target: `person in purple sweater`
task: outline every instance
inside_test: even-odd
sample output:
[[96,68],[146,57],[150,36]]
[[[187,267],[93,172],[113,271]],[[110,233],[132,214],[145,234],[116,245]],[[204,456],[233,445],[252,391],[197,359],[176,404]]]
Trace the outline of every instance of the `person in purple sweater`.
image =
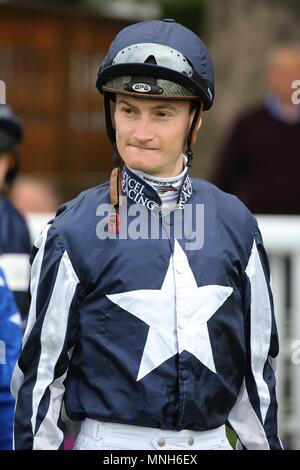
[[219,152],[214,182],[222,189],[238,196],[254,214],[300,214],[300,156],[299,152],[300,136],[300,106],[293,103],[292,96],[295,91],[292,87],[293,82],[300,79],[300,48],[288,47],[278,47],[270,53],[267,68],[267,93],[263,103],[243,113],[237,118],[229,135]]

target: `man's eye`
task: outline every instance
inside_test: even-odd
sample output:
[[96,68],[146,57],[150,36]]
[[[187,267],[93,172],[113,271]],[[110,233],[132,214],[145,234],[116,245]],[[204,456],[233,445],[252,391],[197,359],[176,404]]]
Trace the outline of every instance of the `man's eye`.
[[169,113],[161,111],[159,111],[158,114],[159,117],[168,117],[169,115]]
[[123,108],[122,111],[127,114],[132,114],[132,109],[128,108]]

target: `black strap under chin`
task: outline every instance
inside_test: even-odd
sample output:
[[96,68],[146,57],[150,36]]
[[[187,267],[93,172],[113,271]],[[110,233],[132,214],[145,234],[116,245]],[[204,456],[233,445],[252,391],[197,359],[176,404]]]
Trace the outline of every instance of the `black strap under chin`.
[[192,143],[192,139],[193,133],[199,117],[201,110],[201,103],[199,102],[198,106],[197,106],[195,114],[190,128],[187,140],[187,146],[186,155],[188,159],[187,164],[188,168],[192,166],[193,158],[193,152],[191,148]]
[[111,98],[110,94],[106,92],[104,92],[104,101],[105,121],[107,134],[113,146],[115,145],[116,140],[116,136],[115,129],[113,128],[111,116],[110,102]]
[[111,116],[110,99],[111,101],[112,96],[110,93],[104,92],[104,103],[105,121],[107,134],[110,140],[113,147],[112,157],[113,165],[114,168],[119,167],[122,165],[121,161],[116,145],[116,132],[113,126]]

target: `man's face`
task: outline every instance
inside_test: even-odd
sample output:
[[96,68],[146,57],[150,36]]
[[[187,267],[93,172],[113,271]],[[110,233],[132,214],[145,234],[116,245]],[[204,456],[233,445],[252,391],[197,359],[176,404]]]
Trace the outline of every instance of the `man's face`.
[[300,78],[300,55],[298,52],[288,49],[282,49],[277,51],[276,56],[274,57],[272,62],[269,66],[267,77],[270,90],[284,105],[291,105],[292,83]]
[[179,175],[183,169],[182,162],[182,154],[191,122],[194,113],[190,114],[190,101],[184,101],[135,98],[127,96],[117,95],[115,112],[116,140],[119,153],[125,163],[130,167],[137,170],[141,170],[154,176],[166,177]]

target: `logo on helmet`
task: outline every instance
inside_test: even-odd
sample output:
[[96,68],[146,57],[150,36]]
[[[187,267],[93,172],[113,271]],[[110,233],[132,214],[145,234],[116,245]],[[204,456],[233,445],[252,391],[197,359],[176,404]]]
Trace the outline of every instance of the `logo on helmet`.
[[164,90],[160,87],[155,85],[150,84],[141,82],[130,82],[124,84],[123,87],[124,90],[132,92],[148,94],[148,93],[155,94],[162,94]]
[[151,86],[147,84],[143,83],[137,83],[132,86],[132,89],[137,92],[146,93],[151,92]]

